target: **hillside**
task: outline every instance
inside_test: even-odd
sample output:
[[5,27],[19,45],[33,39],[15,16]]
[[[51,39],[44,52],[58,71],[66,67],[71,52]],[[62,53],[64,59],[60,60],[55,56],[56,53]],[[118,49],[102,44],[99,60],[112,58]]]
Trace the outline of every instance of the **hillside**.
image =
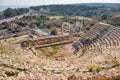
[[119,8],[120,7],[120,3],[85,3],[82,5],[91,6],[96,6],[96,7],[100,6],[103,7],[101,6],[114,8]]
[[113,25],[120,26],[120,15],[116,15],[118,16],[114,16],[110,21],[109,19],[109,23]]
[[[47,1],[38,0],[34,1],[21,0],[15,1],[3,0],[0,11],[4,5],[8,6],[6,10],[0,12],[0,80],[120,80],[120,3],[116,1],[118,3],[113,3],[110,0],[109,3],[102,3],[105,1],[96,1],[101,3],[87,3],[88,1],[83,1],[86,3],[74,4],[68,4],[76,2],[75,3],[79,2],[78,0],[74,1],[69,1],[65,0],[63,2],[59,0]],[[23,6],[21,7],[17,4],[29,6],[31,5],[35,5],[37,6],[25,7]],[[16,7],[8,7],[11,5],[16,5]],[[53,3],[56,2],[53,5],[51,3]],[[47,5],[47,4],[51,4],[52,5]],[[94,2],[94,0],[91,1]]]
[[96,80],[100,79],[105,80],[111,79],[111,80],[119,78],[120,68],[120,56],[119,51],[120,53],[120,47],[114,48],[114,47],[102,49],[102,51],[99,50],[99,49],[88,51],[83,55],[82,54],[81,56],[82,52],[79,52],[77,56],[73,55],[72,54],[73,50],[71,48],[71,44],[65,45],[60,47],[60,46],[44,48],[33,49],[36,54],[35,54],[28,49],[22,49],[19,47],[17,47],[8,40],[4,41],[1,41],[0,46],[0,79],[13,79],[11,80],[17,79],[15,80],[24,79],[37,79],[42,80],[46,79],[51,80],[67,80],[65,79],[72,80],[79,80],[79,79],[83,80],[87,78],[89,80]]
[[119,14],[120,12],[120,7],[119,6],[120,4],[107,4],[103,3],[105,4],[93,3],[89,4],[85,3],[87,4],[71,4],[67,5],[69,4],[63,5],[50,5],[36,6],[30,7],[30,9],[39,10],[41,9],[50,10],[48,11],[60,14],[62,14],[75,15],[88,17],[98,16],[105,15],[105,14],[109,16],[110,15],[115,14]]

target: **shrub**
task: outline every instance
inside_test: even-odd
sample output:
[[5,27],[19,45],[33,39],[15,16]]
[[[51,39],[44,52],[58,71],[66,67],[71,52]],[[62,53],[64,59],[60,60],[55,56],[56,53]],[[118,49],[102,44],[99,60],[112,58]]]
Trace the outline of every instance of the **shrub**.
[[102,68],[99,66],[97,66],[96,69],[97,72],[101,71]]
[[114,79],[116,80],[120,80],[120,76],[118,76]]
[[94,70],[94,66],[88,66],[87,68],[89,72],[93,72]]
[[8,76],[15,76],[19,73],[17,72],[8,72],[8,71],[4,73]]
[[97,66],[91,65],[87,67],[88,71],[91,72],[95,71],[98,72],[102,70],[102,67],[101,66]]
[[56,51],[61,49],[63,46],[52,46],[52,49]]
[[91,28],[92,27],[88,26],[87,25],[86,30],[90,30]]
[[51,35],[58,35],[58,31],[57,28],[53,28],[51,31]]
[[113,58],[112,63],[115,65],[119,64],[118,60],[116,59],[114,59]]

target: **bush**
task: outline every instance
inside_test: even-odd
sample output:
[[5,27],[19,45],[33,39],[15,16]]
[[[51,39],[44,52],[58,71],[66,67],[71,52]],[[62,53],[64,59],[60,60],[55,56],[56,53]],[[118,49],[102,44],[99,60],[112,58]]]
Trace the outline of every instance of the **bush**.
[[101,66],[97,66],[91,65],[87,67],[88,71],[90,72],[97,71],[95,72],[99,72],[103,69],[102,68]]
[[114,79],[116,80],[120,80],[120,76],[118,76]]
[[9,77],[10,76],[14,76],[18,75],[18,72],[7,72],[9,71],[5,72],[5,74]]
[[58,31],[57,28],[53,28],[51,31],[51,35],[58,35]]
[[90,30],[91,28],[92,27],[88,26],[87,25],[86,30]]
[[113,59],[112,62],[115,66],[116,65],[120,64],[118,60],[117,59]]
[[94,70],[94,66],[89,66],[87,67],[89,72],[93,72]]
[[99,66],[97,66],[96,69],[97,72],[100,72],[102,68]]
[[106,18],[107,20],[107,15],[102,15],[101,18],[105,20]]
[[4,11],[4,16],[8,18],[8,17],[12,17],[26,13],[29,11],[27,8],[21,8],[15,9],[9,8]]

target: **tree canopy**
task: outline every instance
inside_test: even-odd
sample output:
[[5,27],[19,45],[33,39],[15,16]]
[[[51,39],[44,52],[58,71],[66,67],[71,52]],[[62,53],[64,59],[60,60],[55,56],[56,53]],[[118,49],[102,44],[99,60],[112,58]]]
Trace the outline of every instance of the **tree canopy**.
[[101,16],[105,14],[109,14],[120,13],[120,7],[116,8],[112,7],[96,6],[92,6],[82,5],[77,4],[79,5],[50,5],[44,6],[46,5],[42,6],[38,6],[30,7],[31,9],[38,10],[42,8],[43,9],[47,10],[49,7],[50,12],[61,13],[62,14],[75,15],[89,17],[95,16],[96,15]]
[[29,11],[27,8],[23,8],[13,9],[9,8],[4,11],[4,16],[8,18],[8,17],[12,17],[26,13]]

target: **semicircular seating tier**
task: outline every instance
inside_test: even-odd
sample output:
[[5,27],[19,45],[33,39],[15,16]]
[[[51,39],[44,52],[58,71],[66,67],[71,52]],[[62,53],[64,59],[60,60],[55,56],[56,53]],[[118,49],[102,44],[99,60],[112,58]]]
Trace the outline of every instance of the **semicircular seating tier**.
[[103,49],[111,47],[120,47],[120,28],[118,27],[117,27],[107,24],[99,22],[100,23],[98,23],[94,26],[80,38],[79,41],[76,42],[72,44],[72,46],[75,50],[77,52],[79,51],[86,46],[87,46],[88,51],[89,50],[94,49]]

